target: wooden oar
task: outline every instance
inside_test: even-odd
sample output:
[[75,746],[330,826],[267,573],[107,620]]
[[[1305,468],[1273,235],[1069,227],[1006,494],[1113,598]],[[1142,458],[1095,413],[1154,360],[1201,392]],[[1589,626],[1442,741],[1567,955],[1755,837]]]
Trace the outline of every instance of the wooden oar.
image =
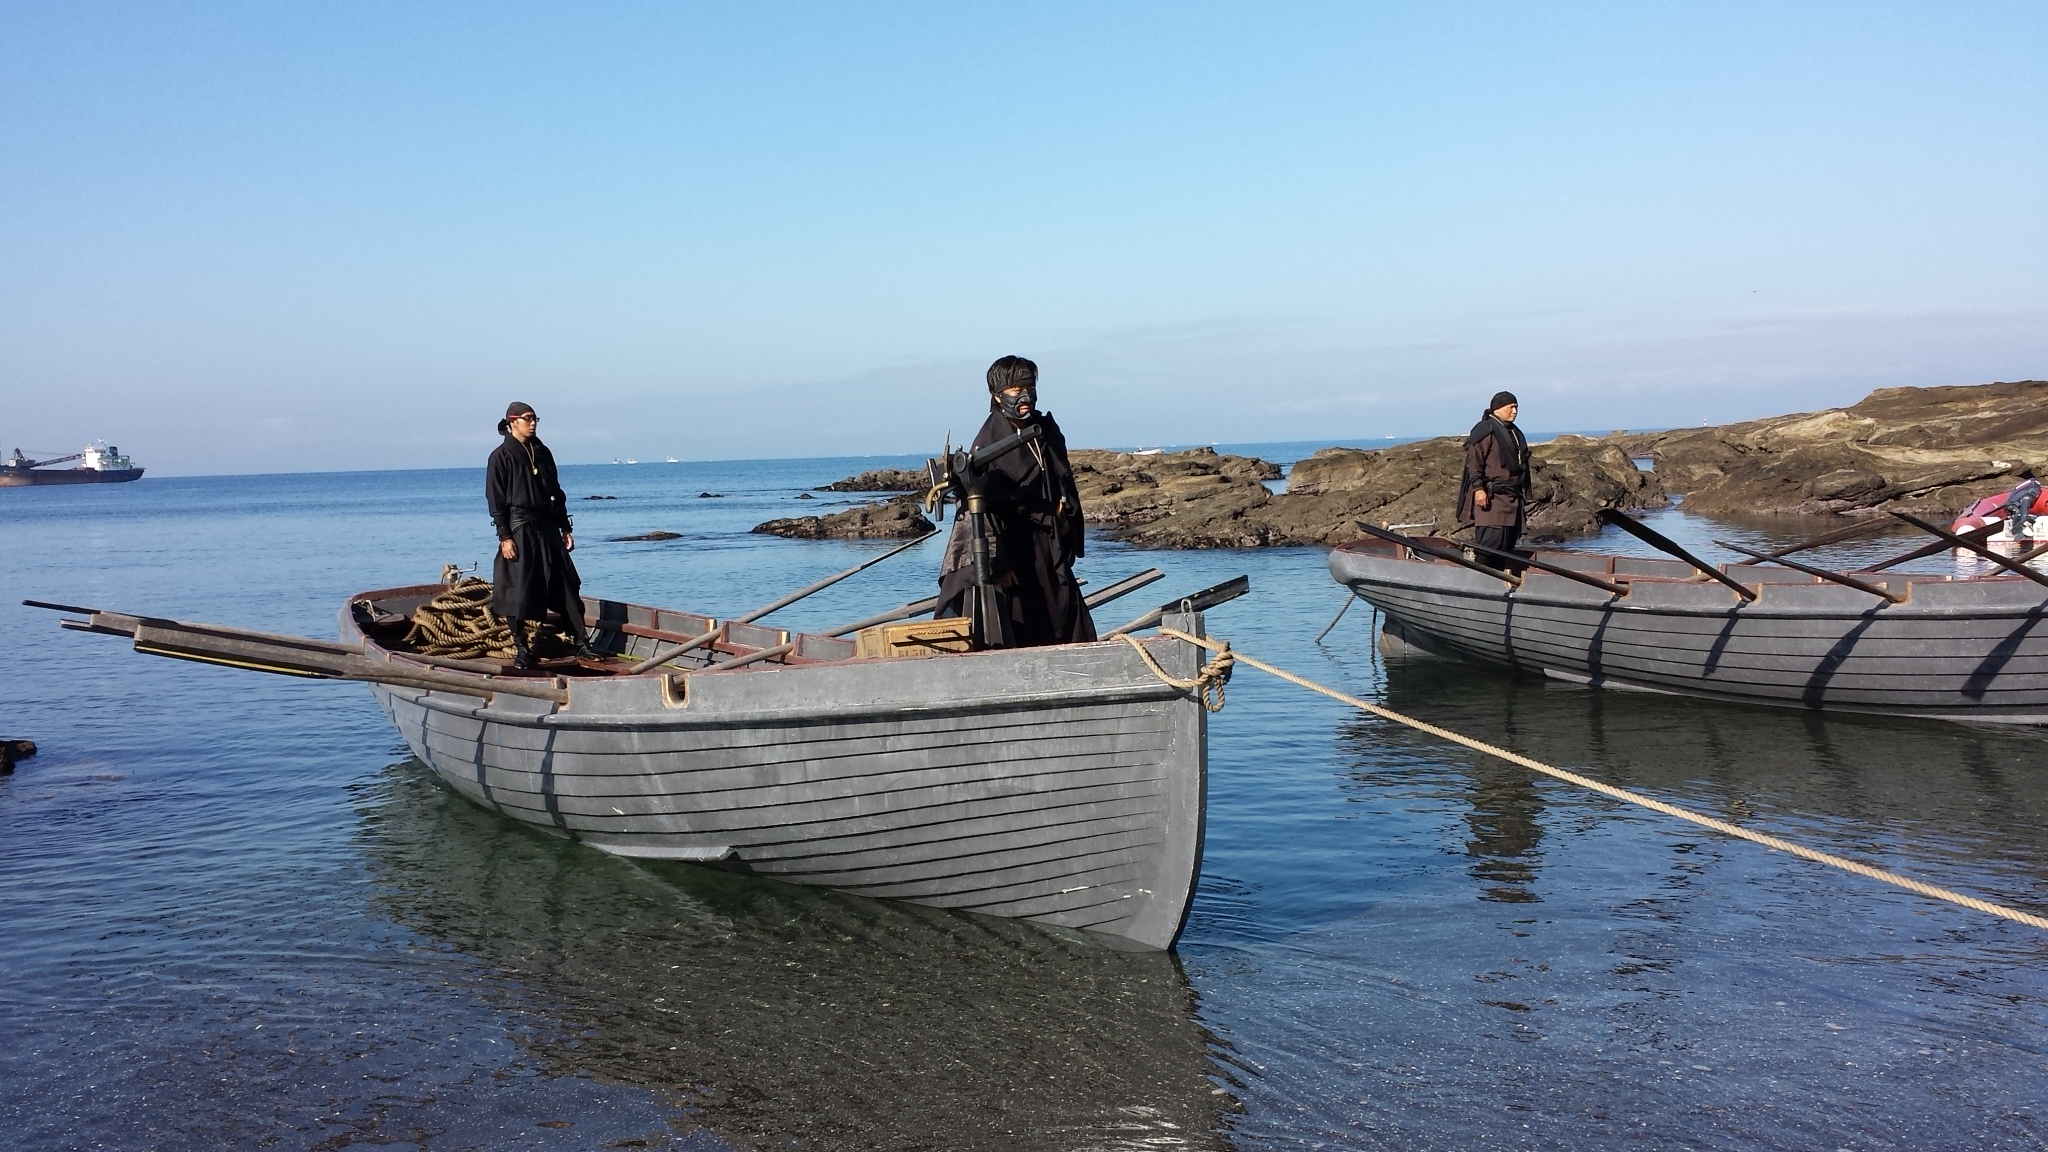
[[1168,613],[1187,610],[1204,611],[1248,593],[1250,589],[1248,574],[1239,576],[1167,603],[1103,635],[1103,640],[1154,626]]
[[[934,596],[909,603],[865,619],[835,628],[821,634],[831,637],[840,637],[869,627],[892,622],[934,611],[939,604],[939,597]],[[1156,568],[1150,568],[1087,596],[1084,601],[1091,610],[1127,595],[1163,578],[1164,573]]]
[[[450,691],[486,698],[499,693],[567,703],[568,693],[551,681],[539,682],[488,678],[386,663],[346,651],[323,650],[309,645],[325,643],[302,637],[278,636],[276,640],[259,638],[276,634],[246,634],[246,630],[183,626],[177,622],[130,617],[134,625],[121,628],[122,613],[95,612],[91,621],[64,620],[63,628],[132,637],[136,652],[303,678],[353,680],[432,690]],[[222,635],[227,631],[245,632],[242,636]]]
[[[744,615],[727,620],[721,626],[732,623],[748,623],[777,611],[930,539],[939,533],[930,532],[771,602]],[[645,673],[695,648],[714,641],[720,632],[713,629],[656,654],[632,666],[627,673],[634,675]]]
[[[1880,572],[1895,566],[1950,550],[1958,545],[1952,545],[1946,540],[1920,548],[1859,570],[1865,572]],[[2000,530],[2002,525],[1994,523],[1981,526],[1962,534],[1960,538],[1966,541],[1982,542]]]
[[1373,536],[1393,543],[1416,552],[1455,564],[1505,582],[1516,587],[1520,586],[1520,578],[1507,572],[1487,566],[1467,557],[1457,550],[1441,548],[1421,540],[1355,520],[1356,526]]
[[1892,510],[1890,514],[1945,540],[1952,546],[1967,549],[1991,561],[1996,565],[2044,586],[2048,586],[2048,576],[2037,571],[2016,560],[2002,556],[1979,543],[1974,542],[1904,512]]
[[1757,600],[1757,593],[1732,579],[1715,567],[1708,564],[1677,544],[1618,509],[1604,508],[1597,513],[1602,521],[1616,526],[1674,557],[1683,561],[1704,575],[1719,582],[1735,592],[1747,603]]
[[1885,587],[1873,584],[1839,573],[1813,566],[1778,555],[1770,555],[1725,541],[1715,540],[1716,545],[1753,557],[1760,562],[1773,562],[1803,573],[1880,597],[1894,604],[1904,603],[1908,597],[1891,591]]
[[[1885,521],[1870,517],[1849,526],[1816,536],[1788,547],[1772,551],[1760,557],[1761,560],[1775,560],[1829,544],[1836,543],[1870,533],[1878,528],[1887,526]],[[1747,549],[1738,548],[1734,550],[1748,553]]]
[[1478,552],[1483,552],[1487,554],[1598,588],[1618,596],[1628,594],[1630,589],[1627,585],[1598,578],[1586,573],[1551,564],[1517,552],[1508,552],[1472,543],[1467,546]]

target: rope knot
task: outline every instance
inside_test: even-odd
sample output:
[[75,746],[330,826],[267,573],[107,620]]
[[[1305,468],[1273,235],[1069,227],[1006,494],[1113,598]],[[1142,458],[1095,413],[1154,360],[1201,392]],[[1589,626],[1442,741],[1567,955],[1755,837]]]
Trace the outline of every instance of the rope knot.
[[[1204,708],[1211,713],[1221,712],[1225,704],[1225,689],[1235,665],[1235,657],[1230,650],[1228,641],[1200,645],[1215,650],[1216,655],[1204,663],[1194,678],[1185,680],[1171,676],[1158,663],[1139,639],[1127,633],[1118,635],[1138,653],[1152,673],[1165,684],[1182,691],[1194,692]],[[1176,633],[1169,633],[1177,638],[1185,638]]]

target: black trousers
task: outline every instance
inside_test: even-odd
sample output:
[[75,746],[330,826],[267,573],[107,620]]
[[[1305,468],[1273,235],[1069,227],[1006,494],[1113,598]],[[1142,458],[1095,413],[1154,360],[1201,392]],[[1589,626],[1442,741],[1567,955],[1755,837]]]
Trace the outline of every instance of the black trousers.
[[[1512,551],[1519,539],[1522,527],[1518,524],[1502,526],[1474,526],[1474,540],[1479,546],[1505,552]],[[1487,557],[1481,556],[1481,560],[1491,563],[1499,561],[1500,557]]]

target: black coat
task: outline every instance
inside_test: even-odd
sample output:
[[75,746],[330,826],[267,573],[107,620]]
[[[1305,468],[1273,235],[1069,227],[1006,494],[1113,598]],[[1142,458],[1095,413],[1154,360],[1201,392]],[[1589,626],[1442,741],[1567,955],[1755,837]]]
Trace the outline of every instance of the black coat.
[[[992,463],[986,489],[988,511],[984,516],[984,537],[988,544],[990,580],[1004,586],[1015,639],[1020,647],[1096,640],[1095,628],[1070,566],[1085,553],[1085,525],[1063,434],[1049,413],[1035,417],[1043,431],[1037,442],[1020,446]],[[953,528],[941,568],[939,617],[964,615],[974,576],[967,517],[963,508]],[[970,446],[975,450],[1006,438],[1019,430],[999,413],[992,412]]]
[[[1465,444],[1465,461],[1458,498],[1456,515],[1459,521],[1485,527],[1522,527],[1531,490],[1531,459],[1528,445],[1519,427],[1487,412],[1472,429]],[[1488,507],[1480,509],[1473,494],[1482,487],[1489,493]]]
[[567,613],[580,594],[580,579],[562,538],[573,527],[551,452],[536,436],[522,444],[508,433],[487,463],[486,498],[499,541],[513,540],[518,558],[507,561],[499,551],[494,564],[493,608],[499,615],[519,619],[540,619],[551,609]]

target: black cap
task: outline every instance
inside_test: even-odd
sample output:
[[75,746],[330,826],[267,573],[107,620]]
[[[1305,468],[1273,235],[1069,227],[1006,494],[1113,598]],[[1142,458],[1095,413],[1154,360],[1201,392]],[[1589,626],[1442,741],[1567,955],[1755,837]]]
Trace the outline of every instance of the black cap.
[[1510,405],[1518,405],[1518,401],[1513,393],[1504,390],[1494,393],[1486,411],[1493,412]]

